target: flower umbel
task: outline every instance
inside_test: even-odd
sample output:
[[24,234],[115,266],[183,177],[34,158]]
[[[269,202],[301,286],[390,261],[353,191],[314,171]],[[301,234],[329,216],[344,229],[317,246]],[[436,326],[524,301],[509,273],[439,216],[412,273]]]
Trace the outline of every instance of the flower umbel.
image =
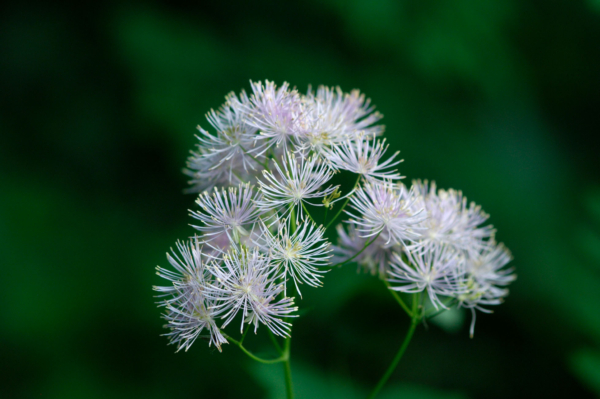
[[[199,128],[197,148],[190,155],[184,172],[191,178],[188,192],[200,193],[196,201],[201,209],[192,211],[196,236],[184,242],[178,242],[167,258],[172,268],[158,268],[158,275],[169,282],[166,286],[155,287],[171,343],[186,350],[200,337],[221,351],[223,343],[232,343],[253,359],[265,363],[284,363],[288,398],[292,398],[290,358],[291,321],[298,316],[294,295],[318,287],[337,274],[325,272],[352,262],[384,282],[395,300],[411,319],[410,328],[392,363],[369,397],[373,399],[396,367],[416,329],[424,321],[453,306],[468,308],[473,315],[470,331],[473,336],[476,310],[490,312],[486,307],[500,304],[508,294],[508,286],[515,278],[513,269],[505,267],[512,257],[503,244],[497,244],[493,227],[487,224],[488,215],[476,204],[467,202],[461,191],[438,189],[434,182],[416,180],[409,190],[400,180],[398,152],[386,155],[388,149],[379,120],[381,116],[358,89],[345,94],[340,88],[321,87],[302,95],[288,83],[251,82],[252,95],[230,93],[221,107],[206,114],[212,132]],[[244,339],[251,328],[256,334],[261,323],[266,326],[278,357],[265,359],[248,350]],[[344,213],[350,216],[337,226],[338,246],[332,247],[326,230]],[[238,339],[225,333],[226,327],[239,322],[241,335]],[[345,187],[343,180],[347,174],[354,174],[354,187]],[[332,183],[337,173],[341,184]]]

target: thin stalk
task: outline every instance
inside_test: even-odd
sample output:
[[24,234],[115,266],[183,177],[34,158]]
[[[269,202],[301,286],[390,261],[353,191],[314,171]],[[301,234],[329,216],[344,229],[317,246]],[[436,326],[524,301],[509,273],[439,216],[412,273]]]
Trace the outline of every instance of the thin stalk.
[[274,335],[270,330],[271,329],[267,329],[269,336],[270,337],[275,348],[280,355],[283,355],[283,351],[281,347],[277,341]]
[[242,343],[243,345],[243,342],[247,334],[250,329],[250,326],[247,326],[239,342],[241,346]]
[[[343,204],[339,210],[326,226],[325,229],[327,229],[338,217],[344,209],[348,203],[350,199],[350,195],[347,195],[346,199]],[[358,175],[357,179],[351,191],[351,192],[355,190],[360,180],[361,175]]]
[[412,318],[413,316],[412,312],[411,311],[406,304],[395,290],[390,289],[390,285],[388,281],[387,280],[383,280],[384,284],[388,287],[388,290],[391,294],[396,300],[403,309],[408,315],[408,316]]
[[291,232],[293,235],[296,231],[297,226],[296,225],[296,215],[295,208],[293,204],[291,204],[291,211],[290,215],[291,227]]
[[277,358],[273,359],[264,359],[254,354],[248,350],[238,341],[234,339],[229,336],[225,336],[228,340],[236,345],[247,355],[252,359],[265,364],[271,364],[283,362],[287,362],[287,355],[285,354]]
[[318,224],[314,221],[314,220],[312,216],[307,209],[304,203],[305,202],[300,201],[302,204],[303,209],[309,217],[312,222],[316,225]]
[[413,299],[412,307],[412,311],[413,317],[412,317],[410,326],[406,336],[399,350],[387,370],[369,396],[368,399],[372,399],[376,397],[376,396],[387,381],[395,369],[397,365],[401,359],[407,348],[411,340],[420,318],[418,316],[418,294],[414,294]]
[[289,336],[285,341],[284,348],[284,352],[283,357],[285,357],[284,364],[285,379],[286,387],[286,393],[287,399],[293,399],[294,395],[293,394],[292,378],[291,374],[290,359],[290,349],[291,339]]
[[[287,399],[293,399],[293,394],[292,381],[290,361],[290,353],[291,337],[288,336],[285,340],[284,345],[282,356],[285,360],[284,361],[284,368],[286,389],[286,393]],[[292,203],[291,208],[291,216],[290,214],[291,222],[291,228],[293,235],[296,231],[295,208]]]

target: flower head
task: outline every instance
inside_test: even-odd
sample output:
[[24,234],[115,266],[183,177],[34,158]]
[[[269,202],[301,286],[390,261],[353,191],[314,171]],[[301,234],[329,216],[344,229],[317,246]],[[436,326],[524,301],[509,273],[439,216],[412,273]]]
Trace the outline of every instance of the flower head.
[[[266,170],[263,172],[266,182],[259,181],[260,186],[263,196],[258,205],[265,210],[274,208],[279,209],[283,208],[285,213],[289,212],[291,206],[295,207],[309,199],[324,197],[335,191],[336,187],[329,187],[321,190],[322,186],[331,179],[333,172],[315,156],[308,158],[301,157],[298,159],[292,152],[287,152],[282,169],[277,163],[275,166],[276,174]],[[302,207],[299,212],[302,213]]]
[[242,332],[244,323],[253,324],[256,333],[259,323],[265,324],[275,335],[289,336],[290,323],[281,319],[294,316],[290,314],[298,309],[294,305],[293,298],[284,298],[277,301],[277,297],[283,290],[283,285],[278,282],[277,267],[272,263],[270,258],[260,253],[257,247],[251,249],[233,246],[224,256],[222,264],[214,261],[211,265],[210,270],[217,282],[206,289],[208,297],[220,303],[214,306],[224,313],[225,321],[223,327],[229,324],[241,310],[242,318],[241,330]]
[[403,243],[413,241],[419,237],[419,223],[423,221],[426,216],[413,190],[407,191],[404,185],[387,183],[374,182],[365,184],[355,192],[354,196],[350,200],[352,206],[358,215],[346,212],[352,217],[349,222],[357,224],[357,229],[362,237],[371,237],[383,233],[388,237],[387,243]]
[[336,146],[348,140],[353,140],[360,134],[377,135],[383,132],[383,126],[374,124],[382,118],[381,114],[375,112],[369,101],[358,90],[354,90],[350,93],[343,93],[339,87],[333,88],[319,86],[315,94],[310,88],[303,102],[305,107],[302,120],[302,128],[298,136],[301,143],[310,147],[319,153],[324,149]]
[[449,245],[460,251],[476,251],[487,245],[486,239],[493,237],[495,231],[491,225],[481,226],[488,218],[487,214],[482,211],[480,207],[472,203],[467,207],[467,200],[460,191],[436,189],[435,182],[419,181],[414,181],[413,186],[418,194],[423,198],[423,203],[428,217],[422,221],[423,235],[414,247],[438,245]]
[[173,251],[173,256],[167,254],[168,261],[175,268],[174,272],[157,266],[157,274],[171,282],[172,286],[153,288],[160,293],[159,297],[164,297],[160,304],[166,308],[166,313],[162,316],[167,322],[166,328],[171,330],[167,335],[172,343],[177,345],[179,352],[183,347],[187,351],[204,330],[208,331],[209,346],[213,344],[221,351],[221,344],[227,343],[215,321],[221,311],[215,308],[215,298],[206,298],[204,288],[213,278],[206,268],[206,257],[199,246],[199,239],[195,238],[184,244],[178,241],[177,246],[180,256]]
[[295,89],[290,90],[288,82],[284,82],[278,89],[273,82],[265,81],[264,87],[262,82],[251,82],[253,93],[250,98],[249,104],[245,108],[247,115],[247,123],[261,132],[258,139],[266,141],[265,145],[268,147],[274,144],[278,146],[281,145],[285,148],[288,144],[298,133],[298,122],[301,117],[302,111],[301,97]]
[[399,151],[386,160],[380,163],[381,159],[388,147],[385,143],[385,140],[376,140],[375,136],[369,137],[361,134],[354,140],[348,140],[324,152],[324,156],[335,169],[343,169],[360,175],[368,179],[394,180],[403,178],[396,171],[390,169],[402,162],[401,160],[393,162]]
[[391,289],[402,292],[415,293],[426,290],[431,302],[435,307],[447,307],[440,301],[439,296],[455,296],[464,292],[463,282],[465,277],[464,257],[448,247],[435,247],[430,250],[424,251],[412,251],[406,252],[406,261],[400,254],[395,254],[391,264],[388,281],[393,284],[400,284],[396,286],[392,285]]
[[232,187],[220,191],[215,188],[211,196],[206,192],[201,193],[196,201],[204,212],[190,212],[192,217],[201,221],[202,225],[196,226],[192,226],[204,233],[205,237],[214,236],[226,232],[235,241],[239,241],[239,236],[245,236],[249,234],[247,229],[258,219],[260,212],[255,205],[254,201],[256,197],[253,191],[253,187],[248,184],[241,184],[237,187]]
[[196,136],[199,142],[197,150],[189,156],[185,173],[192,177],[190,192],[200,192],[216,185],[223,186],[239,182],[242,177],[247,181],[251,179],[256,169],[264,159],[265,145],[257,145],[257,129],[246,123],[247,116],[246,111],[249,101],[246,93],[242,92],[239,98],[233,92],[226,96],[226,102],[216,111],[212,110],[205,116],[216,132],[215,136],[198,126],[199,134]]
[[[322,285],[321,276],[326,271],[317,269],[328,264],[330,245],[323,237],[324,227],[317,227],[311,222],[307,221],[298,226],[295,232],[291,233],[288,224],[282,224],[275,235],[263,224],[264,240],[263,249],[268,252],[273,263],[279,265],[283,272],[284,278],[290,276],[294,282],[297,292],[301,296],[298,284],[305,283],[313,287],[318,287]],[[286,293],[286,287],[284,282],[284,296]]]
[[465,262],[467,279],[464,283],[464,292],[455,295],[459,302],[459,306],[470,308],[472,313],[472,320],[470,328],[470,335],[473,336],[475,324],[475,309],[487,313],[492,312],[481,305],[497,305],[502,303],[503,299],[509,292],[506,286],[516,279],[512,268],[504,268],[512,259],[511,253],[502,243],[498,244],[493,240],[485,246],[476,249],[469,252]]

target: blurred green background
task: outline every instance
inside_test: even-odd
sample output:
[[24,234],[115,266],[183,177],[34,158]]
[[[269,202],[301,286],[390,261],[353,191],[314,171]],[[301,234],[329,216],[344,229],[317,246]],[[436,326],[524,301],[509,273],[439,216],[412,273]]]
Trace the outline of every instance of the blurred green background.
[[[359,87],[385,116],[386,138],[405,160],[399,169],[408,178],[434,178],[442,188],[458,188],[490,214],[500,239],[513,251],[518,277],[506,302],[491,315],[479,315],[474,340],[468,338],[469,315],[458,312],[420,329],[381,398],[474,398],[591,397],[600,396],[600,1],[450,0],[435,1],[365,0],[214,2],[91,2],[51,3],[10,1],[0,7],[0,397],[5,398],[242,398],[282,398],[282,366],[257,366],[230,345],[220,354],[199,340],[186,354],[167,346],[151,286],[162,282],[154,273],[155,265],[166,265],[165,252],[179,239],[192,235],[187,209],[194,208],[194,196],[182,194],[187,179],[181,173],[198,124],[208,127],[203,114],[221,104],[226,93],[249,88],[248,79],[287,81],[304,92],[309,84],[339,85],[346,91]],[[328,273],[323,289],[307,291],[300,306],[310,310],[295,322],[292,365],[298,398],[362,398],[372,388],[393,356],[409,322],[380,283],[350,267]],[[260,335],[249,342],[260,353],[264,344]]]

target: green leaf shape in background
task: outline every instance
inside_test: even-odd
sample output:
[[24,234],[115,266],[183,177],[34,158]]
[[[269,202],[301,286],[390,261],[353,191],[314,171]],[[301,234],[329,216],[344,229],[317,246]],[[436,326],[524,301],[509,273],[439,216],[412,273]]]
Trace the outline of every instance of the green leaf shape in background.
[[[292,370],[295,398],[300,399],[325,398],[330,399],[359,399],[367,396],[371,388],[358,385],[350,375],[334,374],[320,371],[307,365],[292,362]],[[468,398],[465,394],[457,392],[449,392],[407,384],[394,385],[390,384],[382,390],[378,398],[383,399],[401,398],[406,399],[464,399]],[[269,399],[279,399],[285,397],[285,390],[283,374],[283,368],[279,366],[252,364],[250,370],[256,379],[267,391]]]
[[600,354],[596,351],[589,349],[583,349],[573,353],[570,357],[569,362],[572,370],[579,378],[583,382],[591,388],[600,396]]

